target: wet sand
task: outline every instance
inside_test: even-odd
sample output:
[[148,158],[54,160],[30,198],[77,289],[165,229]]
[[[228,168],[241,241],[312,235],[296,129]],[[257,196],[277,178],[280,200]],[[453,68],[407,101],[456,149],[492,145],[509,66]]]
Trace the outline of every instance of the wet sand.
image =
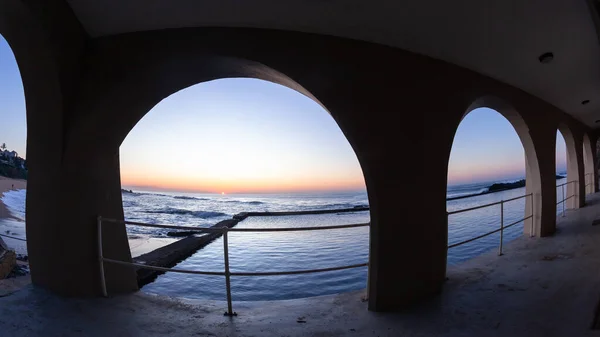
[[[3,177],[0,176],[0,199],[2,194],[13,189],[26,189],[27,185],[26,180],[14,179]],[[16,219],[10,213],[5,205],[0,201],[0,219],[7,218],[11,218]]]

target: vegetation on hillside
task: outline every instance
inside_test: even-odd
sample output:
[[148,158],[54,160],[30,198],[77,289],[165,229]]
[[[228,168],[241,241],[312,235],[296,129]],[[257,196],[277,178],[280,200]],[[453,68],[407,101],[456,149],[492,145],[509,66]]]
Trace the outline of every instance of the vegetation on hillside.
[[5,143],[0,144],[0,176],[11,178],[20,179],[27,179],[27,163],[25,159],[20,157],[17,152],[8,149]]

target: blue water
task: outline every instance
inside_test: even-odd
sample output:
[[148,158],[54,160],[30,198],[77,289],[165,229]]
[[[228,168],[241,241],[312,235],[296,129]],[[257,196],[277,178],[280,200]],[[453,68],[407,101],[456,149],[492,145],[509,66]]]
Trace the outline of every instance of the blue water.
[[[248,211],[283,211],[346,208],[369,205],[366,193],[230,195],[139,192],[122,194],[126,219],[150,223],[207,227],[238,213]],[[232,272],[278,271],[323,268],[368,262],[369,230],[365,228],[300,232],[264,233],[229,233],[230,267]],[[367,267],[315,274],[259,277],[243,276],[232,277],[232,296],[235,301],[288,299],[330,294],[366,288]],[[224,300],[224,277],[167,273],[144,287],[143,291],[179,297]],[[296,227],[301,226],[326,226],[370,222],[369,211],[348,213],[273,217],[251,217],[239,223],[236,228]],[[500,207],[498,205],[469,212],[449,216],[448,227],[449,245],[500,228]],[[223,242],[220,238],[177,265],[177,268],[208,271],[223,271]],[[498,247],[500,237],[499,233],[450,249],[448,253],[448,265],[456,264]],[[525,194],[525,188],[511,190],[447,202],[447,210],[451,211],[513,198]],[[525,198],[505,203],[504,214],[505,226],[525,217]],[[23,216],[25,191],[6,192],[2,199],[12,212]],[[448,186],[448,197],[478,193],[491,183]],[[128,231],[131,236],[141,234],[152,237],[166,238],[166,230],[129,226]],[[505,242],[521,236],[524,224],[520,223],[504,231]]]

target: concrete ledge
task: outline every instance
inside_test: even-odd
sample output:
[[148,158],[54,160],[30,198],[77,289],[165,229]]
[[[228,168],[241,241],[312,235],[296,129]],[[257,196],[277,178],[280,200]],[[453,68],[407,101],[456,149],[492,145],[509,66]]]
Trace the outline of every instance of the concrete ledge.
[[[169,268],[173,267],[178,263],[184,260],[222,235],[222,233],[209,233],[198,236],[190,236],[135,258],[134,262],[153,266]],[[139,288],[153,281],[159,275],[163,273],[158,271],[141,268],[137,270],[137,279]],[[232,228],[240,221],[236,219],[232,219],[222,221],[210,227],[217,228],[225,227]],[[189,235],[194,234],[186,232]]]
[[297,211],[268,212],[245,212],[239,213],[233,216],[233,220],[234,219],[241,221],[251,216],[278,216],[301,215],[311,215],[326,214],[343,213],[364,211],[368,211],[370,207],[362,206],[357,206],[352,208],[339,209],[321,210]]

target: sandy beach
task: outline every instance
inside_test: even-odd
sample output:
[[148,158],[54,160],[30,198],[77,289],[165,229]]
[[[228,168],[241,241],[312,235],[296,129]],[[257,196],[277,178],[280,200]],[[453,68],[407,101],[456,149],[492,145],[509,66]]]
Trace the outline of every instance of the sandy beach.
[[[12,189],[26,189],[27,183],[25,180],[21,180],[8,178],[0,176],[0,198],[3,193]],[[9,212],[6,206],[0,201],[0,219],[5,218],[13,218]]]

